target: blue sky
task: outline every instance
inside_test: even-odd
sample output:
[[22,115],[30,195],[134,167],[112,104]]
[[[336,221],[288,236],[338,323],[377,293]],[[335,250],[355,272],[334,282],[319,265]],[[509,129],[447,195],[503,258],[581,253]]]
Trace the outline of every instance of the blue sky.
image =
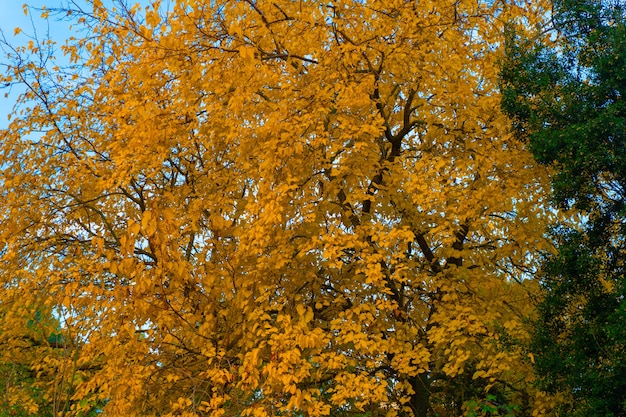
[[[42,20],[39,13],[34,9],[46,6],[52,8],[61,4],[62,0],[0,0],[0,29],[9,43],[15,46],[25,44],[28,40],[27,35],[33,35],[35,30],[38,37],[45,37],[49,35],[51,38],[61,44],[72,34],[69,28],[69,23],[57,20],[53,17],[48,21]],[[6,89],[0,89],[0,128],[7,127],[7,115],[11,110],[18,94],[21,90],[16,87],[12,88],[8,98],[5,98]],[[33,8],[29,15],[25,15],[23,9],[24,1]],[[5,57],[3,53],[0,56],[0,71],[4,71]],[[24,33],[14,37],[14,29],[19,26]]]
[[[60,20],[52,13],[49,20],[42,19],[38,10],[46,7],[50,9],[61,8],[72,3],[90,11],[90,0],[0,0],[0,29],[8,42],[13,46],[24,45],[29,41],[29,37],[36,33],[38,38],[44,38],[49,37],[60,46],[71,36],[77,34],[70,29],[72,22]],[[0,130],[8,125],[7,116],[11,111],[18,96],[24,90],[14,86],[10,91],[9,97],[4,97],[8,90],[0,87]],[[4,71],[6,63],[4,54],[0,49],[0,71]],[[149,0],[125,0],[130,4],[138,3],[143,4],[148,4]],[[58,63],[63,64],[63,56],[60,49],[56,58]],[[104,5],[110,5],[119,0],[103,0]],[[25,3],[29,6],[31,12],[27,16],[24,12]],[[15,37],[14,31],[18,26],[23,32]]]

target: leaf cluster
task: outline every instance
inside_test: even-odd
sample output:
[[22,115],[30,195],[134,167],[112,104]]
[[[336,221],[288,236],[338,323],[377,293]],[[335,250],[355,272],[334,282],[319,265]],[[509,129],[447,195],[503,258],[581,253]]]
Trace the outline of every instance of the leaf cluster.
[[539,265],[539,252],[553,248],[543,231],[554,215],[548,209],[547,172],[510,133],[507,119],[498,106],[497,65],[505,22],[515,18],[542,20],[543,1],[526,7],[515,2],[295,1],[153,1],[146,7],[115,0],[112,8],[96,0],[68,15],[88,33],[61,46],[71,64],[60,69],[54,62],[54,46],[44,41],[9,51],[9,68],[0,81],[22,83],[27,89],[8,129],[0,132],[0,220],[2,304],[8,309],[4,327],[25,331],[17,319],[20,298],[58,318],[63,349],[31,350],[41,360],[40,379],[52,368],[63,377],[43,389],[52,404],[62,393],[64,415],[210,416],[330,415],[457,416],[499,403],[519,407],[518,415],[544,415],[550,408],[532,383],[532,358],[522,344],[530,337],[526,323],[539,287],[529,278]]

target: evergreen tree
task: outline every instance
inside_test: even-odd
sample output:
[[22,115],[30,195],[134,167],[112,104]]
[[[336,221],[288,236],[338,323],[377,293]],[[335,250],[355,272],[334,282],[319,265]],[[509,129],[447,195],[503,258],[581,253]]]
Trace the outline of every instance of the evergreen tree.
[[517,133],[526,140],[536,159],[555,168],[553,180],[553,197],[560,208],[579,210],[583,220],[577,231],[562,225],[554,228],[553,235],[559,244],[559,253],[547,256],[541,277],[546,296],[541,303],[533,341],[537,370],[543,387],[553,392],[565,390],[572,400],[560,410],[562,416],[626,416],[626,282],[625,278],[626,250],[626,7],[625,1],[557,0],[554,4],[552,29],[545,40],[530,39],[518,29],[511,29],[502,68],[503,108],[512,119]]

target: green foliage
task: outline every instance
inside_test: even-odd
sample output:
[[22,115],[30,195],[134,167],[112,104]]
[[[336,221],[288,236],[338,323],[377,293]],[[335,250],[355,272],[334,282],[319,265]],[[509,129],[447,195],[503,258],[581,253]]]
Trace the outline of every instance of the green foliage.
[[590,252],[591,247],[588,237],[582,233],[570,232],[560,237],[561,241],[559,254],[547,261],[544,273],[546,296],[540,307],[540,318],[535,336],[533,348],[537,353],[537,369],[543,377],[544,386],[552,391],[569,386],[577,400],[572,409],[564,409],[563,415],[623,416],[624,393],[626,389],[626,362],[624,358],[624,343],[626,336],[623,276],[620,271],[609,269],[599,253]]
[[559,254],[547,256],[542,275],[545,297],[540,306],[533,346],[537,360],[536,365],[543,387],[553,392],[564,390],[573,397],[571,404],[562,407],[560,415],[575,416],[623,416],[626,412],[626,280],[625,276],[626,250],[626,21],[624,1],[603,2],[578,0],[558,0],[554,5],[552,40],[529,39],[514,28],[510,29],[505,60],[502,66],[503,109],[512,118],[515,131],[526,140],[537,161],[556,167],[553,183],[553,198],[560,207],[579,209],[585,216],[579,232],[560,225],[552,233],[559,245]]
[[33,332],[19,339],[9,337],[5,334],[0,336],[0,348],[2,352],[0,356],[0,417],[17,416],[21,417],[38,416],[45,417],[53,415],[52,408],[45,397],[41,384],[36,383],[36,372],[32,370],[31,353],[35,353],[39,349],[36,345],[40,343],[37,339],[37,324],[41,321],[38,313],[35,318],[28,321],[28,328]]
[[556,47],[547,46],[536,40],[522,39],[511,29],[502,75],[504,83],[503,108],[514,119],[517,130],[529,139],[529,145],[537,159],[544,163],[556,163],[560,169],[554,180],[555,200],[564,207],[572,205],[584,210],[592,210],[598,205],[609,204],[603,197],[608,192],[619,194],[622,190],[618,187],[626,176],[626,149],[624,145],[626,126],[624,96],[626,92],[626,29],[616,9],[604,10],[595,2],[560,1],[555,4],[555,22],[560,42]]
[[514,417],[518,415],[520,407],[516,405],[503,404],[499,402],[496,395],[487,395],[484,401],[480,401],[472,400],[467,403],[466,407],[468,411],[466,415],[469,417]]

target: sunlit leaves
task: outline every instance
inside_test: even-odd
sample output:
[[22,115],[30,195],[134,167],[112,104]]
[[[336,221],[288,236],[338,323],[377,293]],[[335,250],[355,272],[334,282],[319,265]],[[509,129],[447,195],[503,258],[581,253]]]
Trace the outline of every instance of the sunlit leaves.
[[[523,324],[535,290],[527,280],[539,250],[550,249],[542,234],[550,216],[544,197],[546,174],[508,133],[508,123],[497,107],[495,60],[506,20],[531,11],[501,3],[460,1],[453,4],[434,2],[213,2],[179,1],[142,7],[107,9],[94,1],[92,10],[71,14],[90,27],[90,36],[70,42],[63,48],[77,67],[67,69],[69,76],[52,82],[43,65],[15,63],[7,77],[37,81],[23,99],[33,107],[3,132],[2,202],[3,276],[7,294],[38,289],[54,313],[62,316],[63,333],[76,343],[75,359],[92,371],[75,384],[72,402],[89,398],[103,415],[340,415],[353,412],[375,415],[460,415],[464,401],[493,393],[533,409],[530,367],[520,341],[527,337]],[[42,131],[34,140],[24,134]]]

